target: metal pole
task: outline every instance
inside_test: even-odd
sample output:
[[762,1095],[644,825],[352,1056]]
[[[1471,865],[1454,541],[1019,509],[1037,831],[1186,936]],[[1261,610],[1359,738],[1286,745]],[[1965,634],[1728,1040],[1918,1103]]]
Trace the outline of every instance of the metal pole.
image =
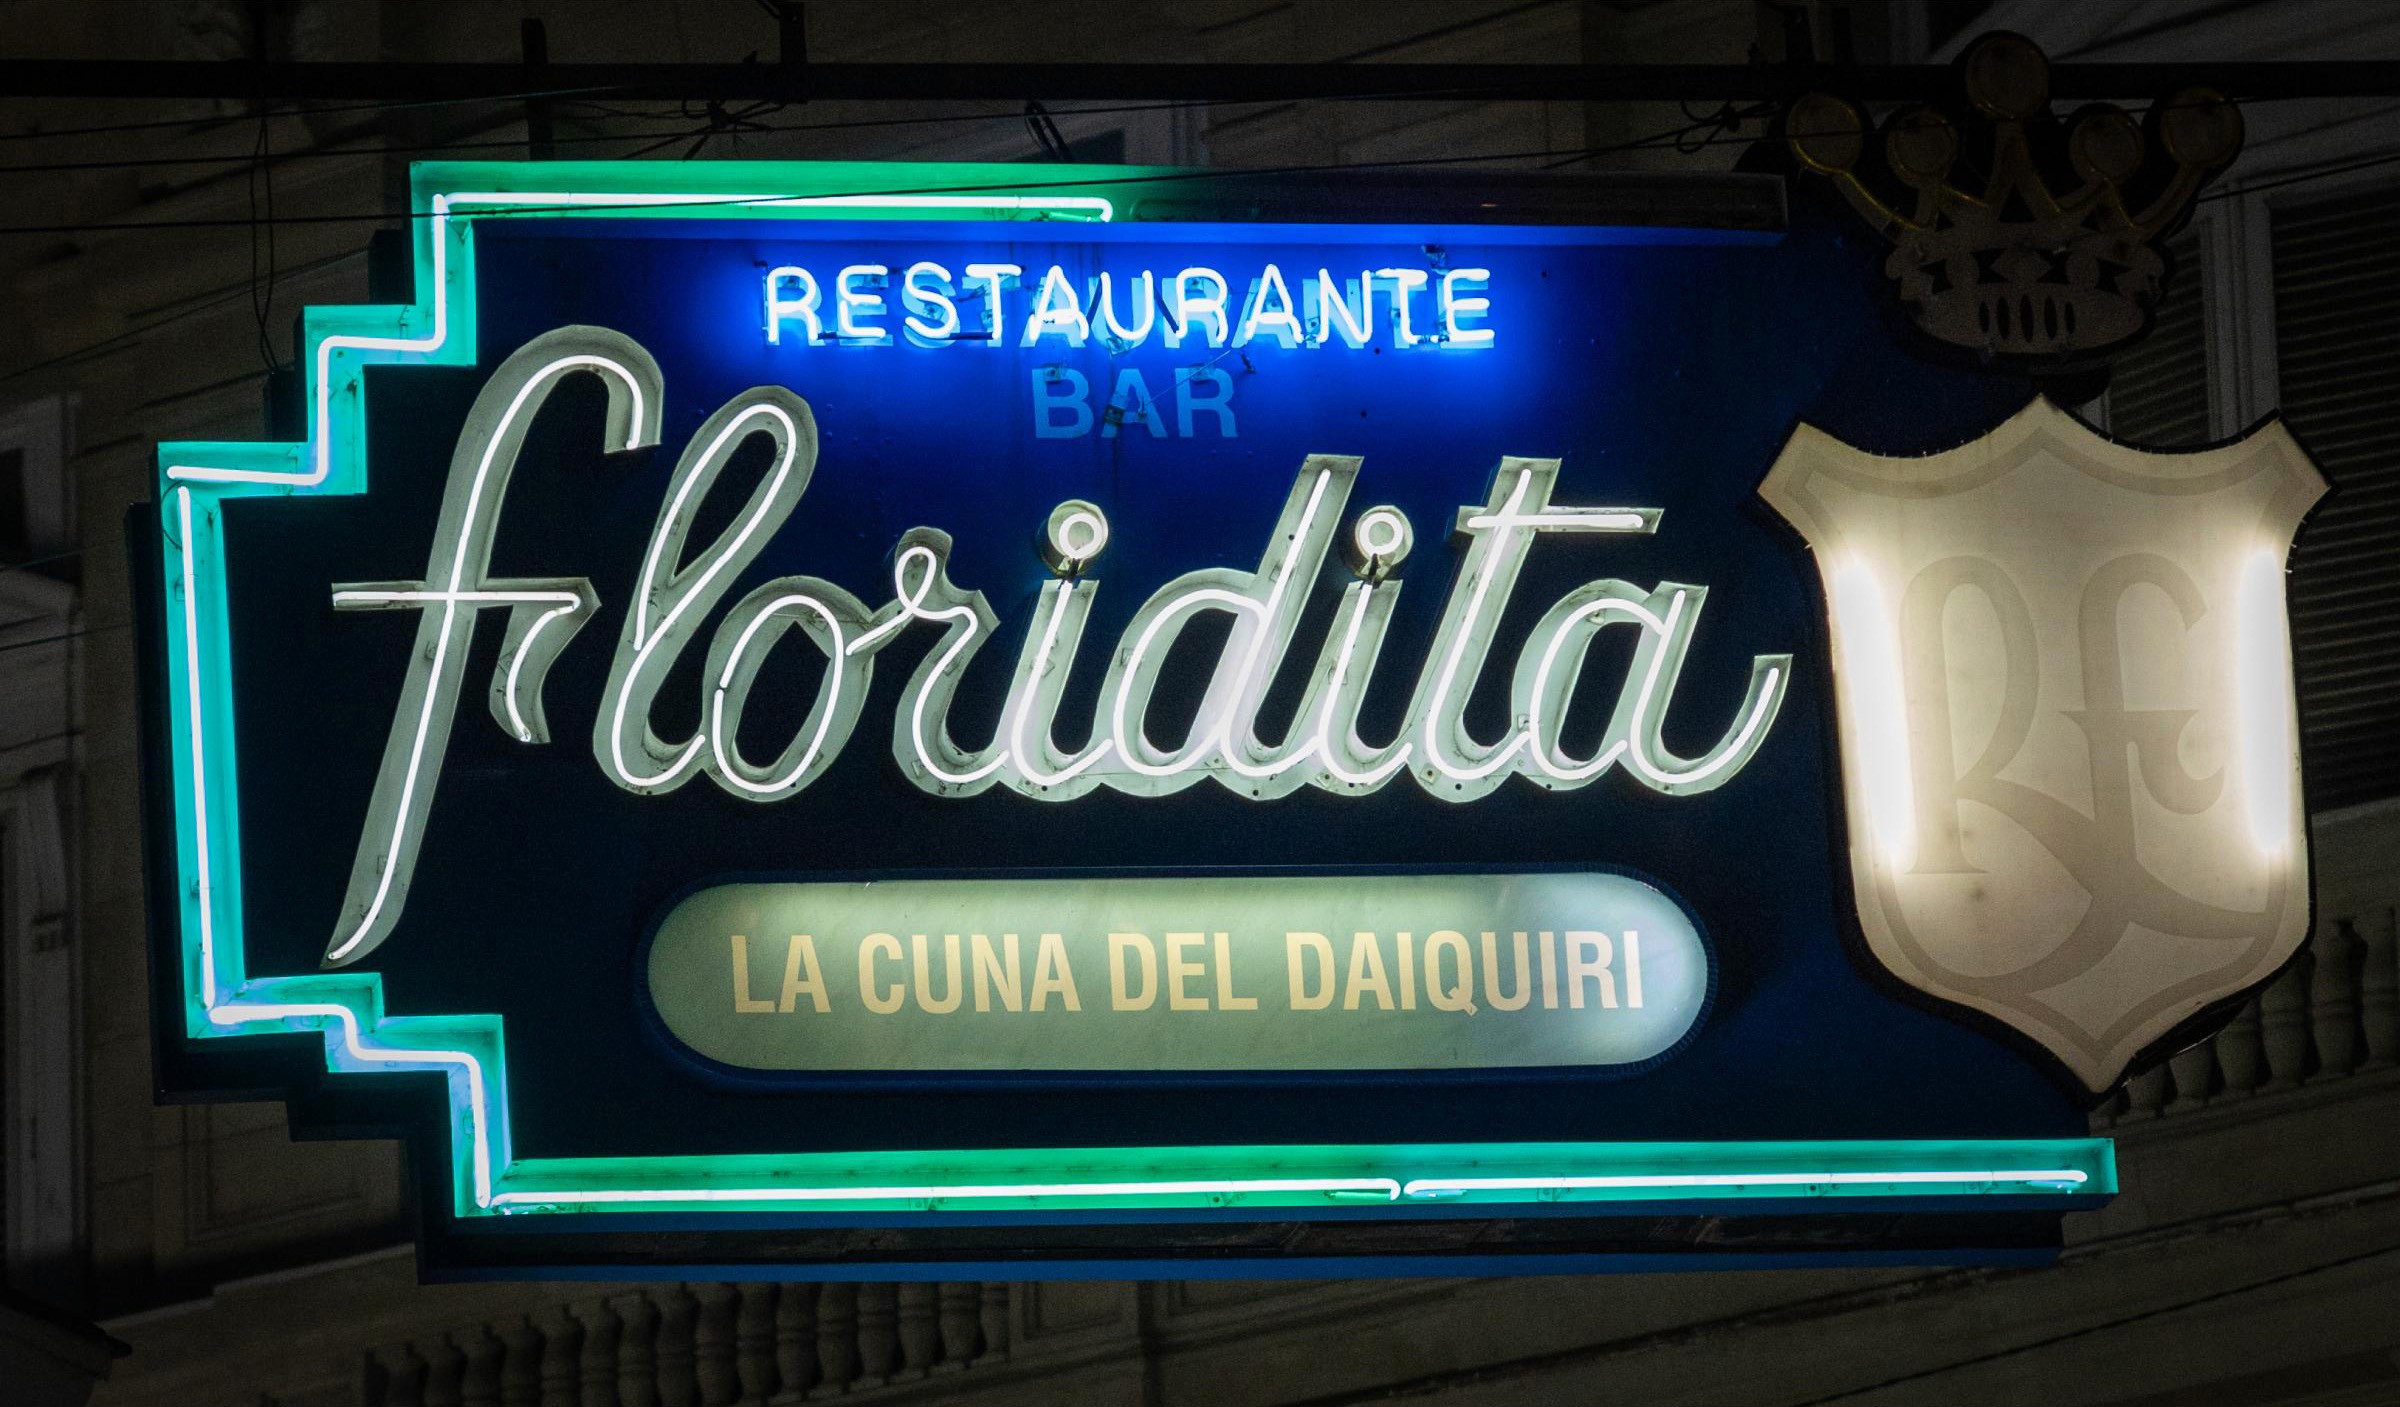
[[[1375,63],[1206,64],[988,63],[578,64],[194,61],[0,60],[0,94],[40,98],[268,99],[285,102],[511,99],[582,92],[645,100],[1088,101],[1282,102],[1318,98],[1424,98],[1534,101],[1787,100],[1809,91],[1829,88],[1866,101],[1928,100],[1954,90],[1953,70],[1935,65],[1435,64]],[[2400,63],[2369,62],[2059,63],[2050,70],[2051,91],[2059,100],[2154,98],[2188,86],[2209,87],[2235,99],[2400,96]]]
[[[528,154],[533,161],[554,160],[556,155],[552,100],[545,96],[533,96],[525,101]],[[528,16],[521,21],[520,32],[523,67],[529,71],[545,70],[548,65],[546,31],[543,20]],[[528,92],[542,91],[536,87]]]

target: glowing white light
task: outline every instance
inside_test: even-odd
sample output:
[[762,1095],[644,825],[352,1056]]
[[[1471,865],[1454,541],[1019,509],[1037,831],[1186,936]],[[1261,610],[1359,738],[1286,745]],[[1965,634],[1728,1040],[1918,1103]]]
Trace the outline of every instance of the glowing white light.
[[1406,267],[1376,269],[1375,277],[1389,280],[1393,286],[1394,338],[1396,345],[1403,347],[1415,346],[1424,340],[1423,335],[1416,332],[1413,324],[1411,294],[1429,284],[1429,275],[1426,270]]
[[1521,567],[1526,544],[1520,530],[1567,532],[1653,532],[1659,516],[1656,510],[1548,506],[1548,474],[1556,472],[1553,460],[1540,479],[1543,501],[1530,512],[1524,507],[1537,482],[1537,461],[1522,461],[1498,510],[1461,514],[1460,527],[1479,535],[1470,555],[1472,582],[1464,609],[1447,627],[1440,671],[1419,715],[1425,762],[1436,774],[1454,783],[1482,782],[1510,766],[1530,736],[1520,728],[1476,763],[1463,762],[1445,752],[1444,743],[1458,716],[1450,708],[1467,654],[1488,641],[1487,604],[1499,583],[1503,597]]
[[567,604],[555,607],[539,616],[527,629],[517,650],[511,654],[506,674],[504,694],[512,730],[520,741],[531,743],[536,740],[534,730],[526,720],[522,711],[520,694],[523,665],[532,652],[533,641],[550,625],[573,614],[583,606],[580,598],[572,598]]
[[[1026,734],[1029,718],[1034,711],[1033,690],[1023,690],[1011,711],[1008,735],[1017,773],[1036,787],[1050,788],[1072,780],[1102,761],[1113,748],[1111,739],[1097,739],[1085,752],[1053,772],[1036,765],[1034,757],[1049,751],[1047,742],[1039,749],[1029,745]],[[1041,640],[1032,662],[1031,677],[1038,680],[1046,677],[1068,603],[1080,587],[1074,580],[1061,580],[1057,583],[1051,609],[1043,615]]]
[[836,335],[841,341],[868,344],[888,343],[892,338],[887,328],[859,324],[860,317],[881,317],[886,311],[886,302],[880,294],[866,290],[883,287],[889,277],[889,267],[880,263],[844,266],[836,275]]
[[[767,339],[772,344],[780,344],[783,324],[789,320],[798,320],[806,327],[806,343],[814,344],[823,337],[819,314],[823,294],[813,275],[805,268],[792,264],[772,269],[765,276],[765,319]],[[784,289],[787,284],[797,284],[801,291],[797,297],[786,296]]]
[[1410,532],[1406,520],[1396,510],[1376,509],[1362,515],[1354,529],[1355,542],[1361,554],[1366,558],[1377,561],[1389,561],[1405,553],[1409,544]]
[[[1145,777],[1176,777],[1217,754],[1229,767],[1249,775],[1271,775],[1302,760],[1305,749],[1264,772],[1254,772],[1239,755],[1230,732],[1234,721],[1264,686],[1261,665],[1267,661],[1266,647],[1301,555],[1296,551],[1280,551],[1265,599],[1215,586],[1189,590],[1171,598],[1149,618],[1131,648],[1122,655],[1108,693],[1117,752],[1123,766]],[[1237,616],[1234,639],[1244,653],[1228,684],[1210,692],[1218,711],[1195,722],[1184,751],[1164,762],[1151,762],[1142,754],[1156,751],[1129,716],[1135,690],[1125,683],[1143,677],[1144,664],[1164,627],[1209,606],[1224,609]],[[1317,524],[1333,474],[1321,469],[1314,477],[1291,532],[1278,534],[1278,545],[1294,547],[1319,539]]]
[[2090,1175],[2078,1169],[2032,1168],[2028,1169],[1745,1172],[1677,1174],[1637,1174],[1413,1179],[1403,1186],[1403,1195],[1410,1198],[1484,1191],[1514,1191],[1623,1189],[1734,1188],[1750,1186],[1861,1186],[1943,1184],[1975,1185],[1994,1184],[2081,1187]]
[[2280,555],[2262,546],[2243,560],[2238,588],[2236,667],[2241,770],[2244,805],[2250,836],[2262,855],[2278,859],[2290,846],[2293,759],[2286,673],[2288,657]]
[[482,1064],[472,1053],[455,1050],[368,1045],[355,1012],[344,1006],[328,1003],[273,1003],[240,1001],[210,1007],[211,1022],[230,1026],[256,1021],[286,1022],[296,1019],[333,1020],[346,1055],[362,1064],[408,1068],[417,1067],[452,1068],[463,1074],[466,1081],[474,1198],[478,1206],[493,1206],[492,1156],[487,1115],[488,1094]]
[[1088,1182],[806,1187],[772,1185],[671,1190],[608,1189],[497,1194],[493,1204],[610,1204],[684,1202],[763,1202],[950,1201],[1161,1196],[1229,1196],[1302,1192],[1372,1196],[1395,1202],[1402,1194],[1396,1178],[1364,1178],[1230,1179]]
[[[697,605],[704,609],[719,594],[711,586],[734,562],[747,560],[745,548],[769,518],[790,511],[783,490],[793,473],[803,436],[791,414],[770,401],[743,406],[678,473],[679,480],[646,550],[633,611],[629,615],[626,643],[630,645],[630,660],[623,646],[612,679],[604,759],[618,784],[630,790],[665,790],[679,784],[687,770],[702,756],[706,740],[697,734],[676,749],[662,770],[644,775],[631,768],[624,751],[630,700],[636,685],[644,681],[651,658],[667,640],[683,638],[676,628]],[[679,553],[690,521],[685,506],[699,488],[713,481],[731,449],[763,419],[777,426],[778,460],[736,531],[694,568],[661,570],[671,545]],[[669,602],[654,628],[648,620],[654,596]]]
[[1032,347],[1045,335],[1058,336],[1070,347],[1082,347],[1090,338],[1090,325],[1081,305],[1080,296],[1060,266],[1052,265],[1044,276],[1020,339],[1020,346]]
[[[1205,325],[1207,347],[1224,347],[1230,335],[1227,307],[1230,296],[1230,286],[1222,273],[1207,267],[1188,267],[1175,274],[1169,282],[1169,297],[1173,318],[1165,333],[1166,346],[1181,346],[1196,319]],[[1214,290],[1203,295],[1194,293],[1194,284],[1209,284]]]
[[1362,771],[1348,767],[1344,754],[1356,756],[1361,750],[1352,734],[1349,748],[1336,748],[1334,736],[1334,714],[1341,701],[1367,612],[1379,588],[1363,583],[1351,586],[1344,594],[1349,605],[1342,647],[1335,658],[1323,705],[1317,715],[1313,747],[1328,776],[1354,787],[1377,788],[1405,765],[1412,750],[1405,740],[1389,750],[1388,755]]
[[179,519],[187,713],[188,725],[186,743],[189,750],[193,796],[197,909],[200,933],[200,970],[203,1008],[214,1007],[216,999],[212,882],[207,793],[197,607],[198,585],[194,549],[194,524],[191,489],[180,487],[176,490]]
[[1444,271],[1439,284],[1438,299],[1445,343],[1452,347],[1467,348],[1493,345],[1495,332],[1487,327],[1467,328],[1461,326],[1461,318],[1487,316],[1491,305],[1488,297],[1463,295],[1461,290],[1469,285],[1478,290],[1489,288],[1490,271],[1482,268],[1461,268]]
[[1612,739],[1590,759],[1573,765],[1554,756],[1544,738],[1543,705],[1550,692],[1550,681],[1561,649],[1571,638],[1570,631],[1584,620],[1597,620],[1611,613],[1625,614],[1654,632],[1665,635],[1665,623],[1641,603],[1611,596],[1580,607],[1551,631],[1536,668],[1526,712],[1525,747],[1528,758],[1546,775],[1561,781],[1581,781],[1602,774],[1627,750],[1624,738]]
[[1105,517],[1096,507],[1081,503],[1070,506],[1067,512],[1053,521],[1049,535],[1051,546],[1061,562],[1079,566],[1094,560],[1105,548],[1109,538],[1109,529]]
[[1364,273],[1355,281],[1339,282],[1329,269],[1321,268],[1313,286],[1316,311],[1313,345],[1322,345],[1328,334],[1336,336],[1348,347],[1356,349],[1364,346],[1371,336],[1373,325],[1374,284],[1372,276]]
[[1023,274],[1022,266],[1012,263],[979,262],[967,264],[963,272],[968,282],[980,286],[986,306],[987,321],[983,345],[994,348],[1003,345],[1006,324],[1003,292]]
[[1888,868],[1904,872],[1915,859],[1914,809],[1905,687],[1894,620],[1888,612],[1883,591],[1871,567],[1854,556],[1837,567],[1832,578],[1832,612],[1836,625],[1842,685],[1856,705],[1850,712],[1853,727],[1848,740],[1865,795],[1868,824]]
[[[525,376],[483,440],[456,525],[448,528],[451,552],[446,587],[433,591],[335,592],[337,607],[350,595],[358,604],[439,603],[443,612],[429,664],[418,684],[419,708],[405,754],[396,801],[378,815],[390,823],[369,897],[348,935],[329,947],[325,961],[338,964],[363,947],[371,948],[389,928],[386,913],[396,881],[412,867],[403,862],[428,809],[418,794],[430,754],[437,770],[441,749],[433,744],[434,719],[455,684],[454,671],[448,670],[461,604],[554,604],[563,599],[568,613],[580,608],[584,599],[575,593],[544,591],[494,592],[465,585],[472,561],[479,578],[488,559],[493,527],[485,514],[485,495],[504,445],[513,453],[521,438],[514,428],[538,392],[545,392],[569,371],[592,370],[624,386],[629,407],[625,448],[637,446],[648,428],[640,378],[618,357],[578,352],[551,360]],[[509,710],[523,740],[533,737],[519,706],[513,676],[508,691]],[[511,670],[526,654],[521,641]]]
[[1232,340],[1235,346],[1249,345],[1263,335],[1284,348],[1295,347],[1305,341],[1305,332],[1291,293],[1277,265],[1267,262],[1260,277],[1251,286],[1240,325]]
[[1098,325],[1110,340],[1126,348],[1142,345],[1149,336],[1157,320],[1155,275],[1145,269],[1136,280],[1128,280],[1127,298],[1132,308],[1140,314],[1138,320],[1129,326],[1118,318],[1111,275],[1103,271],[1098,277],[1095,310]]
[[1626,738],[1626,755],[1634,770],[1650,783],[1663,789],[1690,788],[1748,759],[1767,724],[1779,708],[1789,656],[1761,656],[1754,660],[1752,686],[1739,727],[1698,763],[1680,768],[1666,766],[1657,721],[1648,714],[1662,693],[1672,693],[1675,672],[1680,670],[1681,650],[1673,647],[1686,603],[1704,593],[1700,589],[1675,588],[1657,632],[1663,643],[1652,651],[1641,687],[1635,697]]
[[[910,265],[904,274],[899,299],[905,314],[903,321],[904,332],[912,343],[922,346],[948,345],[959,331],[960,321],[949,269],[933,261],[919,261]],[[931,322],[923,321],[919,314],[934,312],[938,320]]]
[[[743,792],[762,797],[781,796],[795,790],[819,759],[842,712],[845,660],[853,651],[846,648],[842,623],[826,603],[809,594],[793,593],[776,596],[757,609],[737,635],[712,690],[708,740],[718,776]],[[764,781],[752,780],[736,751],[733,726],[728,723],[727,704],[739,666],[758,634],[793,606],[812,612],[824,625],[828,638],[823,642],[828,669],[819,690],[822,701],[808,742],[784,774]]]

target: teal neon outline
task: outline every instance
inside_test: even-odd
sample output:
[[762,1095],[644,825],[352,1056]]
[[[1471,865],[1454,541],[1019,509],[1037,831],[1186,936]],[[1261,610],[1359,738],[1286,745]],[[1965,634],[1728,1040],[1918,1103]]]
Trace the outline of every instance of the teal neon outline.
[[1219,1146],[515,1160],[511,1152],[502,1018],[496,1015],[399,1016],[385,1011],[380,976],[362,971],[251,977],[245,955],[221,501],[256,495],[348,495],[365,491],[364,368],[377,364],[471,365],[475,350],[474,228],[477,218],[657,218],[1107,220],[1116,215],[1109,184],[1156,174],[1136,167],[1050,167],[1033,183],[1022,166],[871,163],[425,163],[411,171],[417,290],[433,300],[405,306],[309,307],[301,324],[308,438],[296,443],[163,442],[158,448],[185,1035],[197,1039],[296,1031],[322,1034],[330,1072],[443,1072],[449,1082],[454,1212],[465,1218],[528,1212],[639,1210],[889,1213],[1230,1207],[1314,1211],[1347,1205],[1526,1207],[1533,1204],[2008,1196],[2083,1205],[2116,1192],[2113,1146],[2105,1139],[1638,1144]]

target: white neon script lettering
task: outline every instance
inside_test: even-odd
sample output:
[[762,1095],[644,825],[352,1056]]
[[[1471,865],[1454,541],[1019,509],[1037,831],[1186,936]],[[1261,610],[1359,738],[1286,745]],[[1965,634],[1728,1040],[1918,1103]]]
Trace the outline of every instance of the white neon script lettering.
[[402,906],[452,724],[475,623],[484,609],[506,605],[510,620],[491,690],[491,712],[512,737],[529,744],[549,741],[541,691],[548,669],[596,608],[597,598],[586,578],[492,580],[488,575],[492,543],[511,475],[535,410],[566,375],[596,374],[609,392],[605,443],[613,450],[656,444],[664,381],[645,349],[619,333],[573,326],[536,338],[501,364],[473,405],[454,456],[425,578],[415,582],[337,585],[333,603],[340,609],[417,609],[423,613],[328,961],[355,961],[387,938]]
[[[1102,788],[1162,797],[1207,779],[1261,801],[1311,786],[1345,794],[1372,793],[1404,773],[1437,799],[1472,802],[1517,775],[1547,789],[1577,789],[1620,764],[1637,784],[1670,796],[1709,790],[1735,776],[1766,739],[1789,683],[1789,655],[1756,656],[1743,700],[1706,754],[1688,760],[1667,750],[1661,734],[1708,591],[1700,585],[1593,580],[1565,595],[1536,624],[1516,658],[1509,729],[1489,743],[1469,734],[1465,715],[1527,557],[1542,537],[1653,534],[1660,509],[1554,504],[1559,460],[1503,458],[1483,504],[1460,509],[1455,527],[1468,543],[1398,735],[1380,743],[1358,737],[1361,704],[1378,671],[1414,533],[1400,510],[1379,504],[1343,523],[1361,459],[1317,454],[1303,461],[1256,569],[1206,568],[1168,581],[1134,613],[1106,664],[1089,742],[1062,753],[1052,735],[1097,594],[1110,525],[1098,505],[1069,501],[1052,513],[1040,556],[1056,577],[1038,593],[996,727],[981,747],[954,739],[948,719],[962,681],[1001,623],[984,597],[950,580],[951,537],[927,526],[903,534],[892,557],[890,601],[875,609],[828,580],[790,575],[758,585],[715,623],[701,674],[702,724],[686,739],[660,739],[649,720],[661,688],[736,580],[795,512],[816,469],[818,431],[808,403],[780,386],[737,395],[698,429],[679,460],[643,554],[591,734],[595,759],[617,786],[642,795],[670,791],[701,774],[741,800],[771,802],[805,789],[842,753],[870,693],[875,655],[918,622],[942,632],[901,691],[890,738],[903,776],[934,795],[969,796],[996,786],[1054,802]],[[480,611],[507,606],[510,623],[489,691],[492,718],[520,743],[550,742],[541,696],[548,669],[599,606],[587,579],[490,579],[489,554],[511,472],[534,412],[564,376],[593,373],[609,388],[608,448],[655,444],[663,385],[656,364],[631,340],[596,328],[567,328],[534,340],[504,363],[476,402],[456,452],[425,580],[337,586],[337,606],[423,612],[328,963],[356,962],[393,931],[422,839]],[[795,632],[824,657],[811,710],[776,758],[756,763],[737,748],[744,708],[772,649]],[[1351,570],[1293,719],[1274,740],[1258,737],[1258,716],[1271,685],[1285,670],[1310,595],[1335,547]],[[1613,624],[1639,632],[1609,723],[1590,757],[1569,756],[1560,735],[1595,637]],[[1149,728],[1164,662],[1192,622],[1212,612],[1229,618],[1198,709],[1180,739],[1159,739]],[[727,528],[696,550],[689,539],[698,509],[740,446],[765,436],[773,462]]]

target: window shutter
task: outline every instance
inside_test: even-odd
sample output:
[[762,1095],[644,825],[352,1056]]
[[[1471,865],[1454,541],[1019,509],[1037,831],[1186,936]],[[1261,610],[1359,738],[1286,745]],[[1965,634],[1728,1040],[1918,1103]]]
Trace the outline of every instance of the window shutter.
[[2113,437],[2148,448],[2181,448],[2202,444],[2212,439],[2203,315],[2203,272],[2196,237],[2188,232],[2167,244],[2173,270],[2147,336],[2115,360],[2107,400],[2109,430]]
[[2305,766],[2311,809],[2326,809],[2400,795],[2400,187],[2280,206],[2271,213],[2281,411],[2334,486],[2296,544],[2290,590]]

